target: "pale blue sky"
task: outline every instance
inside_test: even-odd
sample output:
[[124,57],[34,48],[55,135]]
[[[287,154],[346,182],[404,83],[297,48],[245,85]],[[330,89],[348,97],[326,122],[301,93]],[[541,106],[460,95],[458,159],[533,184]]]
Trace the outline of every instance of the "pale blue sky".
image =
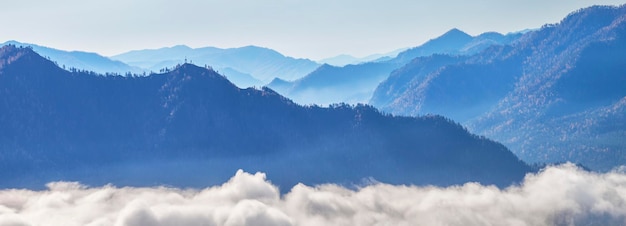
[[0,4],[0,41],[15,40],[63,49],[95,52],[108,56],[136,49],[156,48],[183,44],[193,47],[215,46],[224,48],[254,45],[275,49],[286,55],[303,58],[319,59],[344,54],[359,56],[388,52],[399,48],[416,46],[455,27],[474,35],[487,31],[495,31],[503,33],[538,27],[546,23],[557,23],[571,11],[596,4],[619,5],[626,2],[611,0],[478,0],[473,1],[455,0],[422,1],[416,0],[224,0],[58,0],[54,1],[40,0],[3,0]]

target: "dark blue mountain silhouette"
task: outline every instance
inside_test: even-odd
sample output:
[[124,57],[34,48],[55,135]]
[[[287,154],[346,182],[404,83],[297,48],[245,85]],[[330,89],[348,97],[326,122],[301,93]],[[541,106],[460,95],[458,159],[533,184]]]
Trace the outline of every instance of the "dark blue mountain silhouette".
[[441,114],[463,123],[473,131],[500,141],[508,146],[524,160],[532,162],[555,162],[572,161],[579,162],[593,169],[608,170],[626,162],[626,145],[622,136],[626,131],[623,120],[626,113],[623,108],[626,91],[626,7],[596,6],[575,11],[557,24],[544,25],[541,29],[528,32],[511,45],[491,47],[474,56],[463,58],[442,56],[417,59],[395,72],[378,87],[370,103],[385,111],[399,115]]
[[226,180],[237,169],[267,172],[270,180],[286,189],[298,182],[313,184],[330,182],[353,183],[371,177],[383,182],[402,184],[428,184],[445,185],[476,181],[487,184],[506,185],[519,181],[530,168],[500,144],[471,134],[458,124],[439,116],[417,117],[395,117],[382,114],[370,106],[337,104],[327,108],[300,106],[269,89],[239,89],[213,70],[188,64],[180,65],[164,73],[145,76],[104,76],[93,73],[64,71],[27,48],[7,46],[0,49],[0,131],[0,187],[39,186],[51,180],[77,180],[88,184],[149,185],[170,184],[178,186],[201,186]]

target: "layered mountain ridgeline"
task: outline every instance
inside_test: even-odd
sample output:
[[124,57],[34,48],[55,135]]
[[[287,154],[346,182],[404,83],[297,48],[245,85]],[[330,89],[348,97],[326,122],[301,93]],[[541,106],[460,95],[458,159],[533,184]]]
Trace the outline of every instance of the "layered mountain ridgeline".
[[458,121],[465,122],[490,109],[493,105],[507,94],[513,87],[517,76],[523,72],[520,63],[524,60],[523,53],[517,52],[510,46],[493,46],[480,54],[472,56],[460,56],[438,55],[416,58],[410,63],[392,73],[389,78],[380,84],[375,91],[370,103],[385,111],[400,115],[441,114]]
[[404,67],[396,71],[378,87],[370,103],[384,111],[400,115],[441,114],[461,122],[473,131],[504,143],[523,159],[532,162],[550,162],[575,161],[597,170],[607,170],[626,163],[626,144],[623,139],[626,134],[624,103],[626,92],[626,7],[597,6],[576,11],[557,24],[546,25],[539,30],[528,32],[512,45],[492,47],[476,55],[464,58],[445,56],[434,56],[416,59]]
[[487,32],[476,36],[472,36],[458,29],[451,29],[451,30],[438,37],[427,42],[420,46],[412,48],[400,53],[392,60],[400,63],[404,65],[417,57],[428,56],[435,54],[460,55],[472,55],[478,53],[491,46],[496,45],[506,45],[514,42],[524,34],[522,33],[512,33],[504,35],[496,32]]
[[374,54],[363,57],[360,58],[345,54],[343,54],[333,57],[320,60],[318,62],[322,64],[327,64],[335,66],[345,66],[351,64],[357,64],[369,62],[377,62],[389,60],[394,58],[401,52],[407,50],[407,48],[401,48],[403,49],[398,49],[391,52],[386,53],[382,54]]
[[488,184],[507,185],[521,179],[530,168],[500,144],[471,134],[459,125],[441,117],[397,117],[381,114],[376,109],[364,105],[352,106],[340,104],[325,108],[300,106],[268,89],[239,89],[215,71],[185,63],[168,72],[146,76],[103,76],[91,73],[65,71],[28,49],[5,46],[0,51],[0,133],[0,187],[39,186],[51,180],[76,180],[89,184],[147,185],[170,184],[178,186],[199,186],[222,182],[238,169],[267,172],[273,182],[286,189],[298,182],[313,184],[329,182],[350,183],[372,177],[382,182],[445,185],[476,181]]
[[300,104],[308,104],[327,105],[340,102],[347,103],[365,103],[371,96],[373,88],[388,75],[390,71],[400,66],[400,64],[389,62],[370,62],[368,63],[353,65],[348,65],[340,67],[324,64],[303,78],[290,82],[282,80],[276,80],[271,83],[267,84],[267,86],[278,91],[280,93]]
[[353,103],[365,103],[371,98],[376,86],[387,78],[393,70],[401,67],[417,57],[428,56],[435,54],[462,55],[470,55],[483,50],[493,45],[502,45],[512,43],[520,37],[522,33],[515,33],[504,35],[493,32],[486,33],[473,37],[457,29],[452,29],[439,37],[428,41],[420,46],[405,50],[392,59],[382,59],[365,63],[340,67],[324,65],[302,78],[294,81],[288,86],[271,83],[266,86],[273,89],[301,104],[318,104],[323,105],[340,102]]
[[99,73],[116,73],[120,74],[133,73],[143,73],[144,69],[137,67],[130,66],[122,62],[109,59],[109,58],[94,53],[78,51],[65,51],[27,43],[22,43],[15,41],[9,41],[0,44],[0,46],[10,45],[21,46],[29,46],[40,55],[46,57],[55,62],[61,67],[68,68],[66,69],[74,68],[78,70],[82,70],[93,71]]
[[182,64],[185,59],[196,64],[209,65],[219,71],[227,69],[234,74],[246,74],[255,79],[263,82],[254,85],[259,86],[270,81],[275,78],[279,78],[289,80],[294,80],[302,77],[311,72],[320,65],[308,59],[297,59],[285,56],[273,50],[254,46],[250,46],[224,49],[212,47],[198,48],[191,48],[183,45],[166,48],[133,51],[110,57],[113,59],[121,61],[131,65],[150,69],[155,71],[178,64]]

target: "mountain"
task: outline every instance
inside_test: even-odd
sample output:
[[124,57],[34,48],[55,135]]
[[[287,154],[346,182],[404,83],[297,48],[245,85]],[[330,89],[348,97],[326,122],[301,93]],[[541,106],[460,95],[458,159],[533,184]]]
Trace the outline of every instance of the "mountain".
[[523,55],[508,54],[514,49],[509,46],[493,46],[480,54],[469,57],[463,56],[436,55],[416,58],[410,63],[392,73],[387,80],[382,82],[375,91],[370,103],[386,112],[403,115],[438,114],[445,115],[461,122],[465,122],[488,110],[508,93],[506,92],[514,87],[515,80],[522,72],[522,67],[518,64],[524,60]]
[[258,86],[263,83],[263,82],[255,78],[251,75],[237,71],[237,70],[227,67],[226,67],[219,70],[219,73],[223,75],[230,81],[234,84],[241,88],[253,87]]
[[370,103],[386,112],[401,115],[441,114],[461,122],[472,131],[504,143],[523,159],[530,162],[552,162],[575,161],[597,170],[607,170],[626,163],[626,144],[622,141],[626,130],[623,120],[626,113],[623,106],[626,92],[626,7],[596,6],[573,12],[557,24],[544,25],[541,29],[527,32],[515,42],[505,46],[493,46],[476,55],[464,58],[444,56],[417,59],[397,70],[378,87]]
[[[212,47],[198,48],[194,49],[183,45],[176,46],[158,49],[140,50],[136,50],[114,56],[110,58],[132,65],[157,71],[164,68],[179,64],[185,63],[185,61],[203,65],[210,65],[218,71],[222,71],[226,69],[236,71],[243,74],[251,75],[255,79],[268,83],[274,78],[279,78],[287,80],[292,80],[300,78],[312,71],[320,65],[308,59],[297,59],[285,56],[273,50],[261,47],[251,46],[224,49]],[[260,85],[263,83],[258,83],[254,85]]]
[[161,73],[144,76],[104,76],[92,73],[66,71],[28,49],[9,45],[0,49],[0,133],[0,187],[36,187],[53,180],[78,181],[90,185],[109,183],[120,185],[150,185],[201,186],[223,182],[238,169],[267,172],[272,182],[288,189],[298,182],[317,184],[331,182],[353,184],[369,178],[388,183],[449,185],[472,181],[503,186],[519,181],[531,169],[500,144],[472,134],[456,123],[439,116],[417,117],[401,117],[386,115],[367,105],[336,104],[326,108],[298,105],[269,89],[237,88],[224,77],[209,68],[183,64]]
[[140,74],[144,72],[144,70],[138,67],[130,66],[119,61],[115,61],[103,56],[94,53],[78,51],[65,51],[41,46],[33,44],[23,43],[15,41],[7,41],[7,42],[0,44],[0,46],[10,45],[21,46],[30,46],[35,51],[41,55],[47,57],[58,64],[58,65],[67,69],[74,68],[81,70],[93,71],[99,73],[112,73],[125,74],[129,72],[131,73]]
[[[388,77],[392,71],[401,67],[417,57],[428,56],[435,54],[462,55],[471,55],[479,52],[493,45],[500,45],[512,43],[520,37],[522,33],[513,33],[504,35],[493,32],[486,33],[473,37],[457,29],[452,29],[439,37],[431,40],[418,47],[411,48],[400,53],[396,57],[391,59],[383,58],[370,62],[354,65],[348,65],[341,67],[324,65],[304,77],[292,82],[291,88],[281,88],[286,92],[279,92],[301,104],[315,104],[324,105],[341,102],[352,103],[366,103],[371,98],[376,87]],[[269,88],[274,88],[272,84],[268,84]]]
[[455,28],[434,39],[432,39],[420,46],[412,48],[400,53],[392,60],[404,65],[417,57],[428,56],[435,54],[462,55],[472,55],[478,53],[487,48],[493,45],[503,45],[512,43],[522,36],[522,33],[512,33],[505,35],[495,32],[487,32],[476,36],[472,36],[458,29]]
[[401,52],[405,51],[407,49],[403,48],[404,49],[399,49],[388,53],[382,54],[374,54],[360,58],[345,54],[342,54],[334,57],[323,59],[317,62],[323,64],[327,64],[341,67],[350,64],[357,64],[374,61],[383,61],[391,59],[397,56]]
[[279,93],[287,92],[290,88],[292,84],[288,81],[283,80],[279,78],[276,78],[270,82],[267,86],[268,87],[272,87],[272,91],[273,90]]
[[281,83],[281,87],[276,87],[274,82],[266,85],[273,89],[280,90],[280,93],[300,104],[310,104],[325,105],[342,102],[349,103],[365,103],[371,96],[372,90],[380,81],[384,80],[390,71],[399,66],[398,64],[391,62],[371,62],[355,65],[348,65],[341,67],[334,66],[326,64],[321,66],[303,78],[287,83]]
[[[460,62],[468,58],[463,56],[453,56],[447,55],[435,54],[427,57],[418,57],[409,63],[402,67],[393,71],[386,80],[380,83],[374,92],[372,97],[369,102],[371,104],[375,106],[382,107],[390,106],[391,102],[400,98],[400,96],[409,90],[416,90],[419,88],[415,86],[423,83],[427,76],[444,66]],[[387,109],[395,113],[412,114],[412,109],[399,109],[403,106],[394,106]],[[406,107],[413,107],[413,104],[407,104]]]
[[341,54],[341,55],[323,59],[318,61],[318,63],[325,64],[327,64],[335,66],[344,66],[350,64],[357,64],[363,62],[359,58],[349,55],[345,54]]

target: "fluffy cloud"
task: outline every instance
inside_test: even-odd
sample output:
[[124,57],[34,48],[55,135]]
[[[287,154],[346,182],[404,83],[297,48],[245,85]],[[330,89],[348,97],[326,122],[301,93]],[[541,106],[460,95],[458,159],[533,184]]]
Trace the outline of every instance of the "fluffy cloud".
[[267,181],[264,173],[249,174],[240,170],[227,182],[222,185],[201,190],[160,187],[142,188],[109,186],[90,188],[77,183],[63,182],[49,183],[47,191],[13,190],[0,190],[0,225],[86,225],[90,226],[107,225],[123,226],[148,225],[362,225],[569,225],[626,225],[626,172],[618,170],[602,174],[583,171],[570,164],[548,167],[539,173],[527,175],[523,184],[502,190],[496,187],[470,183],[460,186],[444,187],[423,187],[374,184],[354,190],[331,184],[312,187],[300,184],[294,187],[286,194],[281,196],[278,188]]

